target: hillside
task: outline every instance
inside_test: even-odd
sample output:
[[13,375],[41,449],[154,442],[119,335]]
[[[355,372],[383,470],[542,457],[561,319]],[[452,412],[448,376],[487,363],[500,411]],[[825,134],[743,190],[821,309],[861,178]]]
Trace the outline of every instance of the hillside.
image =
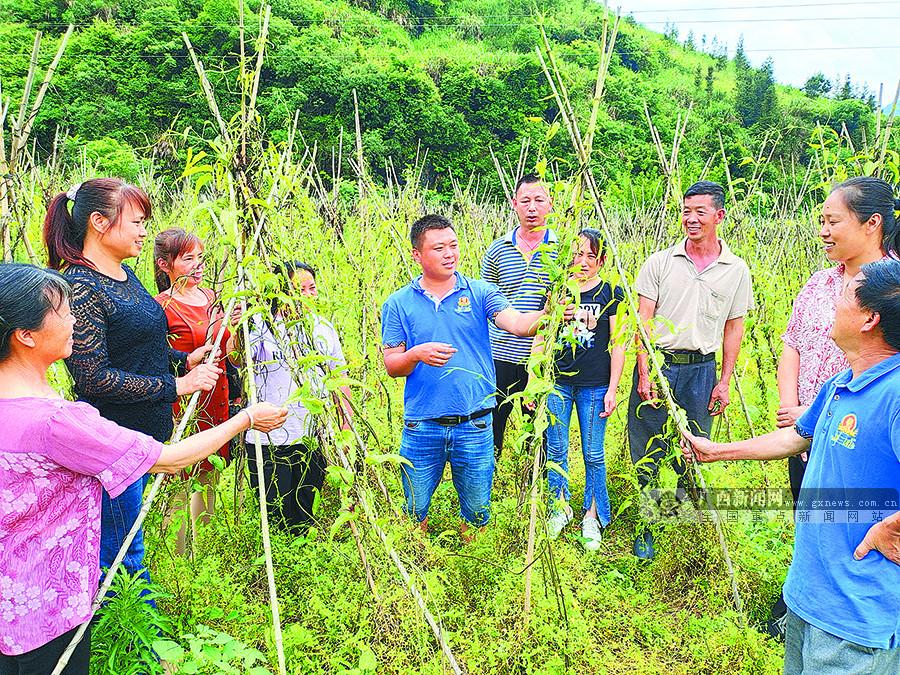
[[[338,144],[341,130],[354,130],[353,89],[358,95],[365,154],[374,173],[383,172],[388,160],[402,173],[421,150],[428,150],[424,178],[443,192],[450,189],[449,176],[466,177],[473,173],[495,180],[489,145],[499,156],[517,157],[524,137],[540,150],[556,113],[534,49],[540,37],[536,19],[520,3],[509,0],[274,0],[269,54],[261,83],[260,106],[268,138],[282,140],[296,111],[303,142],[328,149]],[[135,175],[139,165],[133,158],[154,158],[156,168],[176,176],[182,165],[181,142],[167,130],[210,136],[214,131],[180,32],[186,30],[216,80],[236,89],[232,70],[238,50],[238,13],[236,0],[126,0],[115,4],[99,0],[0,0],[0,13],[10,18],[0,26],[0,79],[15,108],[23,85],[35,29],[44,31],[43,61],[49,62],[52,46],[70,21],[77,26],[35,127],[41,151],[49,154],[58,127],[69,136],[65,148],[74,158],[83,147],[109,172]],[[626,17],[621,23],[599,124],[597,168],[613,201],[653,196],[661,188],[660,170],[644,110],[645,103],[664,142],[670,144],[678,115],[693,105],[679,160],[687,175],[697,175],[712,157],[711,176],[725,179],[717,133],[721,133],[734,178],[744,175],[740,159],[755,153],[760,141],[777,122],[775,162],[805,164],[808,138],[817,122],[839,131],[845,123],[857,145],[864,129],[871,132],[875,115],[864,101],[811,98],[796,89],[775,85],[770,71],[752,69],[744,60],[703,53],[641,27]],[[568,72],[572,97],[586,107],[595,77],[603,8],[591,0],[552,0],[542,4],[544,25]],[[561,134],[549,141],[546,155],[570,162],[571,152]],[[248,31],[258,30],[258,2],[249,3]],[[773,187],[784,176],[767,176]]]

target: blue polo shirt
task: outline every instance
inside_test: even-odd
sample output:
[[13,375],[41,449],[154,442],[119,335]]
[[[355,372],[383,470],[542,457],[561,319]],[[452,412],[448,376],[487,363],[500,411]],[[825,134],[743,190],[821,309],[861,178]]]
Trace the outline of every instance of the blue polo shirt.
[[456,287],[442,299],[437,299],[421,287],[421,276],[391,295],[382,307],[382,340],[384,347],[389,348],[405,344],[407,350],[425,342],[441,342],[449,344],[458,350],[442,368],[419,362],[407,377],[404,392],[404,418],[408,420],[430,419],[448,415],[466,415],[495,405],[496,376],[492,357],[488,327],[495,315],[509,307],[510,303],[493,284],[468,278],[456,272]]
[[[789,608],[807,622],[833,635],[872,648],[900,648],[900,567],[874,549],[861,561],[853,559],[853,553],[876,518],[886,518],[898,509],[896,503],[886,508],[855,509],[828,523],[814,503],[808,523],[802,516],[803,503],[798,509],[793,559],[784,587],[784,597]],[[813,437],[803,484],[803,492],[814,492],[823,488],[866,491],[870,494],[879,489],[900,490],[900,353],[871,367],[853,380],[851,370],[843,371],[826,382],[812,405],[796,424],[800,434]]]

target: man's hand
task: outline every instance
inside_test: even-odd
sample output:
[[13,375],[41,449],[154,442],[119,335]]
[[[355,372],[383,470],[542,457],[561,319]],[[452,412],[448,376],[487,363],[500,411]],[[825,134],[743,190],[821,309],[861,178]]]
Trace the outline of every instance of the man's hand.
[[428,342],[415,346],[416,358],[421,362],[434,367],[443,367],[458,350],[448,344],[439,342]]
[[[639,372],[638,381],[638,394],[642,401],[655,401],[657,398],[657,390],[655,382],[650,378],[649,374]],[[651,403],[654,407],[658,404]]]
[[776,426],[779,428],[789,427],[794,425],[802,414],[808,409],[808,406],[799,405],[799,406],[780,407],[776,414]]
[[616,396],[616,392],[610,388],[604,396],[604,410],[599,415],[600,418],[608,418],[614,411],[617,405]]
[[862,541],[854,552],[854,559],[863,560],[871,550],[876,550],[896,564],[900,565],[900,512],[896,512],[884,520],[871,526]]
[[689,462],[698,461],[702,463],[716,461],[717,459],[717,444],[708,439],[695,436],[689,433],[682,433],[682,437],[680,443],[684,459]]
[[[206,356],[214,347],[210,344],[206,344],[196,349],[189,354],[186,361],[187,369],[191,370],[205,361]],[[214,357],[214,361],[220,357],[220,350],[216,347],[216,351]]]
[[569,322],[573,320],[575,315],[576,307],[574,304],[570,303],[565,306],[563,317],[563,322]]
[[708,408],[711,416],[715,416],[721,414],[730,402],[730,393],[728,384],[721,381],[713,388]]

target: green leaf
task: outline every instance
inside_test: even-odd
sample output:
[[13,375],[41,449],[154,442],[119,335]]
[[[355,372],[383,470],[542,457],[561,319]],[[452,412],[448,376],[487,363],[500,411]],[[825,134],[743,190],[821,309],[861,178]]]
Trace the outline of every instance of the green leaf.
[[153,649],[162,660],[172,662],[179,662],[184,656],[184,649],[177,643],[171,640],[155,640],[152,644]]
[[366,673],[374,673],[377,668],[377,660],[373,651],[367,646],[362,646],[358,666],[360,670]]

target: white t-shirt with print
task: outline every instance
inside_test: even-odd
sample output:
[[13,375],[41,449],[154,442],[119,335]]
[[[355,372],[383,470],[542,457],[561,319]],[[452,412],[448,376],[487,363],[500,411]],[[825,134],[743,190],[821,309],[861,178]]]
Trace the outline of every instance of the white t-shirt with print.
[[[251,350],[255,366],[255,378],[258,400],[278,405],[287,405],[288,416],[284,426],[267,434],[250,430],[246,435],[247,444],[255,443],[257,436],[261,443],[281,446],[294,444],[311,435],[313,428],[311,416],[306,408],[299,402],[287,404],[288,399],[302,386],[293,377],[286,361],[316,353],[328,358],[327,362],[304,369],[304,377],[311,378],[313,394],[324,401],[328,395],[321,381],[321,373],[342,367],[346,363],[337,333],[331,323],[321,317],[312,316],[312,350],[303,334],[303,323],[287,326],[278,318],[272,325],[257,318],[251,330]],[[282,349],[289,350],[286,356]]]

